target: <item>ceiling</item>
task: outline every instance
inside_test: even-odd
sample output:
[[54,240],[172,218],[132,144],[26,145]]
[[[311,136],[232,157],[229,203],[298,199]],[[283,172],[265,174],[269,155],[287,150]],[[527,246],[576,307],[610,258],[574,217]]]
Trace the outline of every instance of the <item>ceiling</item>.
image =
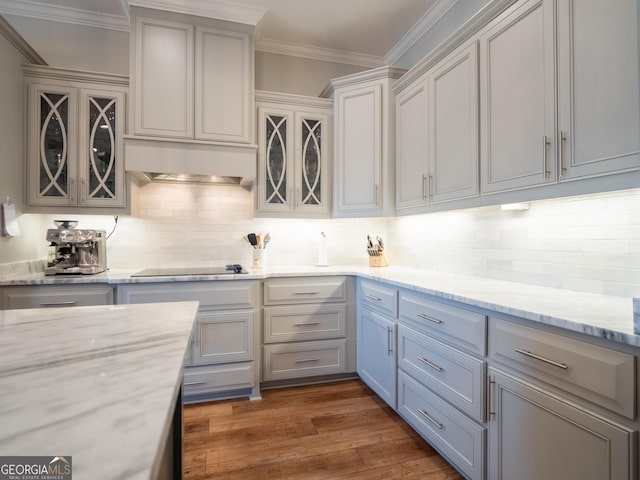
[[[131,4],[146,6],[167,5],[177,11],[211,12],[225,14],[218,17],[256,25],[256,46],[258,50],[368,66],[390,64],[407,50],[420,36],[458,0],[131,0]],[[128,0],[0,0],[0,13],[126,31],[129,27]]]

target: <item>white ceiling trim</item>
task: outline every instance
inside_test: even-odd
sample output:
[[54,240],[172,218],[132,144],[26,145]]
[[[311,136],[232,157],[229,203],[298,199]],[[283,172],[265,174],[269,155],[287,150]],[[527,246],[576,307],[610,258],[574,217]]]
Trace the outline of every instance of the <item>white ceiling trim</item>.
[[129,0],[129,5],[133,6],[163,10],[183,14],[200,16],[250,25],[255,27],[260,21],[266,12],[264,8],[248,5],[241,5],[219,0],[190,0],[188,3],[183,0]]
[[458,0],[438,0],[416,23],[390,51],[386,54],[385,58],[386,64],[391,65],[395,64],[403,55],[407,53],[412,46],[424,35],[429,31],[440,18],[456,4]]
[[130,29],[126,0],[119,0],[123,5],[123,10],[126,16],[118,16],[101,13],[94,13],[83,10],[65,7],[49,5],[30,0],[22,0],[19,2],[12,0],[0,0],[0,13],[5,14],[20,16],[67,23],[78,25],[116,30],[121,31],[129,31]]
[[46,61],[28,44],[2,16],[0,16],[0,34],[4,35],[11,44],[31,63],[37,65],[47,65]]
[[375,56],[313,46],[281,41],[272,39],[263,38],[256,41],[256,50],[263,52],[294,56],[330,62],[360,66],[370,68],[375,68],[385,65],[385,59],[382,57]]

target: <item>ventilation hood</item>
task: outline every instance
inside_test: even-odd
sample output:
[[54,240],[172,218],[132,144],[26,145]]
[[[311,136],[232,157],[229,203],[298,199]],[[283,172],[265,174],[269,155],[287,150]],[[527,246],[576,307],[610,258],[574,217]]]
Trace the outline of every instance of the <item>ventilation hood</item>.
[[222,143],[188,140],[169,139],[158,137],[124,136],[125,154],[125,169],[141,182],[160,181],[217,184],[234,184],[251,188],[256,178],[257,166],[257,144]]

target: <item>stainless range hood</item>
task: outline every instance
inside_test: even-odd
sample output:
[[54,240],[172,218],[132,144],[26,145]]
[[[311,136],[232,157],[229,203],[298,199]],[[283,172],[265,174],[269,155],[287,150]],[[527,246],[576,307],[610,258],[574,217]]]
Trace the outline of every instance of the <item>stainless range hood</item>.
[[125,136],[125,169],[139,181],[146,182],[155,181],[218,184],[235,184],[251,189],[256,177],[257,167],[256,163],[257,145],[253,144],[222,143],[188,140],[170,139],[158,137]]

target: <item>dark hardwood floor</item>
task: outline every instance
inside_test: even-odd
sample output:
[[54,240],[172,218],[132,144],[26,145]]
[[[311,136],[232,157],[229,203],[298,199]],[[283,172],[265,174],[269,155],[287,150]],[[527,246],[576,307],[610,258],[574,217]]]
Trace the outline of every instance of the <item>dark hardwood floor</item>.
[[238,399],[184,407],[184,476],[185,480],[212,479],[337,479],[386,480],[401,479],[458,480],[464,478],[440,456],[389,407],[358,379],[333,383],[262,391],[263,400],[253,401]]

